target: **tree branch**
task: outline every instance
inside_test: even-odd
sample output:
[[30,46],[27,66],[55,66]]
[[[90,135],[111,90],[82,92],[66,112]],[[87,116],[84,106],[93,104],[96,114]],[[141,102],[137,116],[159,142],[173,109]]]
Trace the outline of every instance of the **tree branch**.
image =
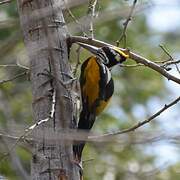
[[9,79],[0,81],[0,84],[3,84],[14,80],[23,76],[27,74],[27,71],[25,71],[25,72],[18,74],[15,76]]
[[91,0],[89,1],[88,10],[88,15],[89,15],[91,20],[90,21],[90,29],[89,29],[91,36],[92,40],[94,37],[94,31],[93,20],[96,16],[95,9],[96,11],[96,5],[98,4],[98,0]]
[[85,31],[84,30],[83,26],[74,15],[68,6],[68,5],[65,0],[63,0],[65,7],[70,16],[78,26],[80,30],[83,34],[83,35],[87,37],[87,35]]
[[[127,16],[127,14],[130,10],[130,8],[120,8],[122,9],[117,8],[112,10],[102,10],[101,12],[99,6],[98,9],[96,11],[96,18],[93,19],[93,24],[97,24],[107,22],[109,22],[118,18],[123,19],[125,19]],[[89,19],[87,14],[86,16],[79,17],[78,22],[79,20],[80,24],[83,24],[84,30],[87,31],[90,29],[90,17]],[[76,34],[80,33],[78,25],[74,22],[69,22],[71,23],[67,24],[68,28],[71,32],[71,34]],[[136,6],[136,12],[133,13],[136,14],[152,7],[150,5],[146,3],[139,4],[141,5]],[[98,17],[97,15],[98,12]],[[107,15],[108,13],[108,17]]]
[[[161,45],[159,45],[160,47],[165,53],[169,58],[167,62],[168,63],[163,64],[163,67],[165,67],[172,64],[174,64],[179,74],[180,74],[180,72],[179,68],[177,64],[178,64],[178,62],[174,60],[174,59],[165,46]],[[169,60],[171,63],[169,64]],[[171,62],[175,62],[176,63],[173,63]]]
[[[174,76],[169,73],[163,68],[159,65],[133,52],[129,51],[128,50],[129,58],[135,61],[136,61],[136,63],[144,64],[146,66],[161,74],[169,80],[173,81],[179,84],[180,84],[180,79]],[[89,39],[85,37],[77,36],[72,36],[68,38],[68,40],[70,44],[73,43],[80,42],[95,46],[99,47],[108,46],[113,46],[113,45],[97,40],[93,39]],[[127,49],[119,48],[121,50],[127,53]]]
[[126,47],[127,41],[127,34],[126,33],[127,27],[132,18],[132,15],[136,5],[137,1],[138,0],[134,0],[133,3],[132,7],[131,8],[128,16],[126,20],[123,24],[124,27],[121,35],[119,39],[116,41],[117,45],[118,47],[119,45],[121,40],[124,40],[124,49]]
[[163,65],[169,66],[167,65],[179,64],[180,62],[180,60],[175,60],[177,61],[169,61]]
[[0,5],[10,3],[13,1],[11,0],[4,0],[0,2]]
[[176,104],[180,101],[180,95],[179,97],[175,99],[175,100],[168,104],[167,105],[165,104],[163,108],[162,108],[150,117],[147,119],[143,121],[138,122],[138,123],[131,127],[127,129],[120,131],[119,131],[112,133],[105,134],[100,136],[88,137],[89,139],[94,138],[105,138],[116,135],[127,133],[133,131],[146,124],[150,122],[155,118],[161,114],[163,112],[172,106]]

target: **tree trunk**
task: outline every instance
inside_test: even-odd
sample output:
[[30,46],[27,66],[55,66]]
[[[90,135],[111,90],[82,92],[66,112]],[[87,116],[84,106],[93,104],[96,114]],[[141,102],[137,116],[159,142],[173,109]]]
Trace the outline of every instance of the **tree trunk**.
[[[79,173],[77,170],[77,166],[73,163],[72,142],[68,141],[62,136],[61,132],[67,132],[73,121],[73,107],[71,95],[71,91],[66,88],[66,82],[71,79],[70,67],[68,63],[68,57],[66,40],[67,34],[67,30],[65,24],[61,7],[57,5],[62,1],[54,0],[18,0],[18,5],[21,27],[22,28],[25,45],[30,59],[30,78],[32,83],[33,105],[33,116],[36,123],[46,119],[46,122],[36,125],[33,131],[34,144],[33,151],[33,156],[31,166],[31,179],[35,180],[39,179],[48,180],[79,180]],[[60,133],[59,138],[51,140],[47,137],[52,133]],[[55,96],[55,102],[53,102],[53,96]]]

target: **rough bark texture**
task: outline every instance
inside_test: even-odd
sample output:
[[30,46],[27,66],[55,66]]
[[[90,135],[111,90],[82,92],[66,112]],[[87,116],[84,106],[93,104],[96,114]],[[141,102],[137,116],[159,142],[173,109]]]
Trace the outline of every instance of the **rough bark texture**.
[[[54,118],[47,121],[47,122],[40,125],[33,130],[33,134],[35,142],[33,152],[33,156],[31,166],[31,179],[36,180],[42,179],[45,180],[75,180],[79,179],[79,173],[76,166],[72,160],[72,142],[65,141],[63,137],[61,141],[57,140],[49,142],[46,138],[46,132],[60,132],[68,130],[73,120],[73,108],[71,96],[71,92],[65,87],[66,82],[70,79],[70,68],[68,64],[68,59],[66,39],[67,33],[61,7],[58,7],[58,0],[18,0],[18,5],[20,20],[24,38],[25,45],[30,59],[30,78],[32,83],[33,103],[33,115],[35,122],[45,119],[49,116],[52,106],[52,95],[55,91],[56,97]],[[50,81],[50,77],[41,74],[49,72],[54,80]],[[44,138],[39,138],[42,133]]]

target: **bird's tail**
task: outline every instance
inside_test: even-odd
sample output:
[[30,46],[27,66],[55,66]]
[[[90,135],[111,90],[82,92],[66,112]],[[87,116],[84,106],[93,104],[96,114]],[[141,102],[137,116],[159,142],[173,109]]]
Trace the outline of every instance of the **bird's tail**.
[[[81,111],[80,116],[79,122],[78,125],[78,129],[81,130],[87,131],[87,133],[89,132],[93,125],[96,117],[94,113],[89,113],[86,111]],[[78,164],[81,163],[81,160],[83,149],[85,145],[85,141],[83,140],[81,141],[74,141],[73,150],[74,155],[74,159]],[[82,137],[83,137],[82,139],[86,138],[89,135],[85,135],[85,137],[84,138],[84,133],[82,133]]]
[[85,141],[78,142],[76,141],[73,146],[74,159],[76,163],[80,165],[81,162],[82,152],[85,145]]

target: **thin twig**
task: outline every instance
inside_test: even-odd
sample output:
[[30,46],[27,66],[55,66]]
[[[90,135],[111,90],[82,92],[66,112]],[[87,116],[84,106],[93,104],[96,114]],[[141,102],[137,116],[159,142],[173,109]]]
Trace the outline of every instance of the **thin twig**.
[[165,53],[170,59],[167,61],[172,61],[173,59],[173,58],[166,48],[165,47],[165,46],[160,44],[159,46]]
[[[32,144],[34,143],[32,138],[23,138],[25,139],[21,139],[20,144],[20,146],[24,149],[29,152],[31,152],[32,148]],[[5,140],[7,140],[13,143],[14,142],[15,142],[21,137],[13,135],[12,135],[1,133],[0,134],[0,139]]]
[[[131,143],[132,144],[142,144],[155,142],[163,140],[168,140],[174,143],[180,144],[179,140],[180,136],[179,132],[174,135],[167,134],[167,132],[159,131],[156,132],[152,131],[147,132],[146,130],[142,131],[142,130],[137,131],[133,131],[133,136],[134,134],[135,139],[129,139],[129,137],[128,133],[117,134],[122,136],[120,136],[116,138],[113,136],[107,138],[103,136],[109,134],[109,133],[102,134],[84,131],[78,130],[80,131],[74,130],[70,130],[60,131],[50,132],[49,129],[45,128],[42,132],[42,129],[38,134],[38,139],[34,139],[30,136],[32,135],[27,135],[22,139],[20,141],[22,145],[25,143],[25,145],[31,145],[40,140],[45,138],[46,140],[50,142],[57,141],[66,141],[68,144],[70,140],[71,141],[76,140],[80,141],[99,142],[103,142],[101,143],[108,142],[118,142],[118,143],[123,145]],[[20,138],[19,136],[15,134],[13,135],[9,135],[0,133],[0,138],[4,138],[11,141],[15,141],[19,139]],[[110,134],[116,135],[116,132],[121,132],[120,130]],[[89,137],[88,139],[85,137]]]
[[6,138],[6,139],[14,141],[19,139],[19,137],[17,137],[13,135],[14,136],[11,135],[0,133],[0,140],[2,138]]
[[[165,48],[165,46],[162,45],[159,45],[161,49],[165,52],[165,53],[169,58],[168,62],[171,61],[173,62],[174,61],[175,61],[171,54],[169,53],[169,51],[167,50],[167,48]],[[180,75],[180,70],[178,66],[177,63],[174,63],[175,67],[176,67],[176,69]],[[171,65],[167,63],[164,64],[163,66],[168,66],[168,65]],[[172,63],[171,64],[172,64]]]
[[95,9],[96,11],[96,6],[98,2],[98,0],[94,0],[92,1],[90,0],[89,2],[88,9],[88,13],[90,16],[91,21],[90,22],[90,30],[89,30],[91,34],[91,37],[93,40],[94,36],[94,30],[93,23],[94,19],[96,16]]
[[[168,68],[164,66],[167,66],[180,63],[180,60],[174,61],[168,61],[168,63],[166,59],[165,61],[154,61],[152,62],[160,64],[161,67],[167,70]],[[121,64],[118,66],[123,67],[132,68],[146,66],[143,64],[137,63],[135,64]]]
[[[100,5],[99,5],[97,6],[96,7],[96,18],[93,19],[93,23],[94,25],[96,24],[113,21],[115,19],[117,19],[117,17],[124,18],[124,19],[127,18],[127,14],[130,10],[130,8],[122,8],[120,9],[118,8],[110,10],[107,11],[107,10],[100,11]],[[84,31],[88,31],[89,29],[90,22],[88,16],[89,15],[87,15],[78,19],[78,21],[82,24],[83,24]],[[136,10],[133,14],[133,16],[138,13],[144,11],[145,9],[149,9],[151,7],[150,5],[146,3],[139,4],[141,5],[136,6]],[[73,31],[73,34],[77,34],[81,32],[74,21],[67,24],[69,30],[70,29],[72,33]],[[108,13],[108,17],[107,15]]]
[[4,68],[13,67],[17,67],[22,68],[28,70],[29,70],[29,68],[23,65],[21,65],[21,64],[17,62],[17,64],[0,64],[0,68]]
[[26,135],[27,135],[27,134],[26,130],[15,142],[11,147],[9,151],[9,152],[3,154],[0,158],[0,162],[4,160],[7,156],[9,156],[11,151],[18,145],[16,144],[20,144],[18,143],[24,140]]
[[17,61],[17,66],[24,69],[29,70],[30,68],[21,64]]
[[145,65],[138,63],[136,64],[132,64],[130,65],[126,64],[122,64],[118,65],[121,67],[125,67],[130,68],[141,67]]
[[83,35],[87,37],[87,35],[83,29],[83,25],[79,22],[70,9],[67,4],[65,0],[63,0],[63,1],[68,13],[69,13],[70,16],[78,26],[81,31],[83,34]]
[[17,64],[0,64],[0,68],[15,67],[19,67],[18,66]]
[[138,0],[134,0],[133,3],[132,7],[131,8],[128,16],[126,20],[123,24],[124,27],[122,33],[120,37],[116,42],[116,44],[119,48],[120,41],[122,41],[123,39],[124,43],[123,47],[125,48],[127,43],[127,31],[126,33],[128,25],[132,18],[133,12],[135,8],[137,1]]
[[[145,67],[145,65],[144,64],[136,63],[138,64],[133,64],[129,65],[125,64],[121,64],[118,66],[123,67],[132,68],[141,67]],[[163,65],[165,64],[159,66],[161,67],[167,71],[168,71],[172,69]]]
[[159,64],[163,64],[170,61],[168,60],[170,59],[166,60],[154,61],[154,62]]
[[[166,71],[166,70],[156,63],[147,59],[146,58],[139,55],[129,50],[128,52],[129,56],[129,58],[135,61],[136,61],[136,63],[144,64],[146,66],[161,74],[169,80],[173,81],[179,84],[180,84],[180,79],[175,76],[172,75]],[[85,37],[77,36],[73,36],[69,37],[69,42],[74,43],[80,42],[84,43],[98,47],[100,47],[107,46],[112,47],[113,45],[97,40],[93,39],[89,39]],[[122,48],[118,48],[121,50],[127,53],[127,50]]]
[[16,144],[20,144],[18,143],[24,140],[28,140],[26,138],[34,129],[38,127],[42,124],[48,121],[54,117],[55,109],[55,104],[56,94],[54,90],[52,98],[52,103],[49,117],[42,120],[40,120],[36,123],[25,129],[23,134],[19,137],[11,147],[9,152],[8,152],[2,155],[4,156],[0,157],[0,162],[5,159],[8,155],[9,157],[10,152],[18,145]]
[[112,133],[105,134],[100,136],[95,136],[87,137],[91,139],[92,138],[103,138],[112,136],[126,133],[134,131],[140,127],[141,127],[146,124],[150,122],[157,117],[163,112],[172,106],[176,104],[180,101],[180,96],[174,100],[170,103],[166,105],[166,103],[163,108],[162,108],[150,117],[147,119],[143,121],[138,122],[138,123],[131,127],[127,129],[119,131]]
[[27,71],[24,72],[19,74],[9,79],[0,81],[0,84],[3,84],[14,80],[23,76],[27,74]]
[[180,60],[175,60],[177,61],[170,61],[166,63],[165,64],[165,65],[169,65],[178,64],[180,63]]
[[11,0],[4,0],[0,2],[0,5],[8,3],[11,3],[13,1]]

